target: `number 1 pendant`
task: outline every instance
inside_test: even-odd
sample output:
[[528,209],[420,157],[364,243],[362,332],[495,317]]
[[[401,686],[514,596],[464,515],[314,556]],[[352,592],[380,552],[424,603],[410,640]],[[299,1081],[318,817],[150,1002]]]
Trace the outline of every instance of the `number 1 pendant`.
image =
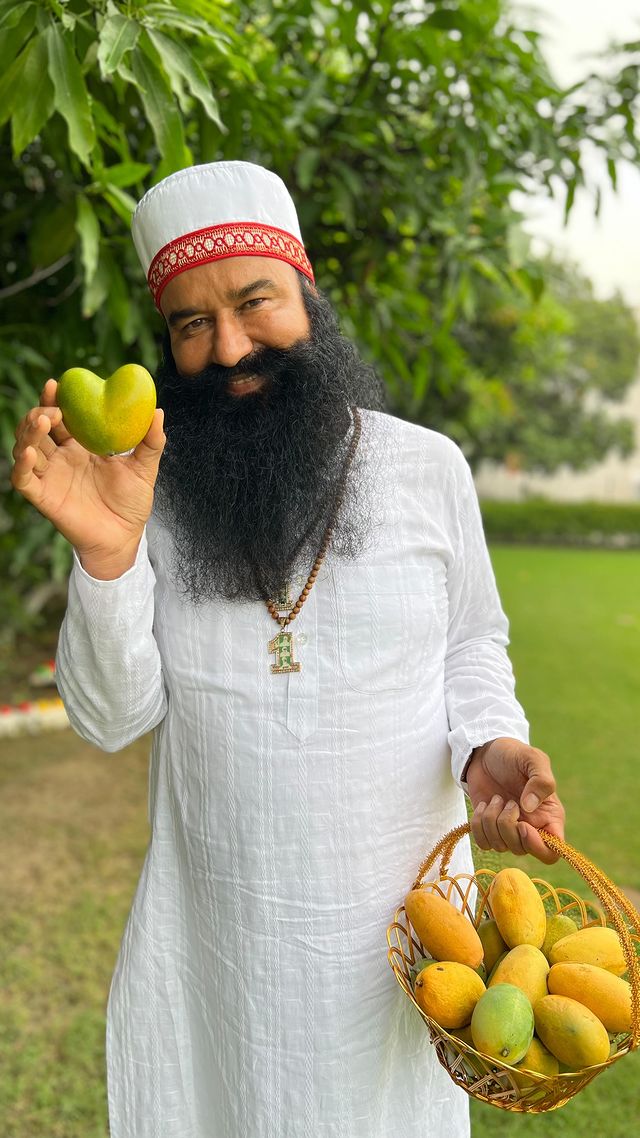
[[281,631],[268,643],[268,650],[269,654],[275,654],[276,658],[276,662],[271,665],[271,674],[283,674],[296,672],[300,672],[301,668],[301,663],[293,660],[293,634],[285,631]]

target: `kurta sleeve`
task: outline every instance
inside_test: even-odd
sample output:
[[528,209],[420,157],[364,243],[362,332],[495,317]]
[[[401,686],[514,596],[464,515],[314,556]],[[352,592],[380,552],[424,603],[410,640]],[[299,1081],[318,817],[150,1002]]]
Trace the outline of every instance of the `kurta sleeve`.
[[466,761],[474,748],[500,736],[512,737],[524,742],[529,742],[529,726],[521,706],[516,698],[513,671],[506,649],[508,644],[508,621],[502,609],[485,539],[477,496],[469,467],[458,450],[452,482],[453,498],[451,505],[453,551],[448,570],[449,623],[445,669],[445,697],[450,729],[449,740],[452,756],[452,774],[459,786]]
[[145,532],[139,547],[135,564],[118,579],[106,581],[93,579],[84,570],[76,553],[69,583],[68,605],[60,633],[56,658],[56,682],[72,726],[82,737],[106,751],[115,752],[156,726],[164,717],[167,707],[158,647],[153,634],[155,574],[149,560]]

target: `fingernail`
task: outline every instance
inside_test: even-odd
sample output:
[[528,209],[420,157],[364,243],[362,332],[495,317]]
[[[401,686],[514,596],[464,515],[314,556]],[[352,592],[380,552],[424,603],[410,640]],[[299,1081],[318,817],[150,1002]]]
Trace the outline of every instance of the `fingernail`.
[[482,812],[486,809],[486,803],[484,802],[479,802],[474,809],[475,814]]
[[505,807],[505,811],[512,811],[517,808],[517,804],[514,800],[510,800],[506,805]]
[[534,793],[530,793],[523,799],[522,803],[523,809],[527,812],[533,812],[539,805],[539,801],[538,797]]
[[496,806],[502,802],[502,798],[498,795],[494,795],[491,800],[490,806]]

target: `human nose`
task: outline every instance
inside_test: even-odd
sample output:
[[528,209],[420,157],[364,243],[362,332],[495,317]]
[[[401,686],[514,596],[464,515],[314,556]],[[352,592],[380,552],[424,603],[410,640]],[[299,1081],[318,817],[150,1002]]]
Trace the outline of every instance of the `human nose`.
[[224,367],[234,367],[246,356],[250,354],[254,346],[251,337],[231,319],[221,318],[217,320],[214,332],[212,347],[213,362]]

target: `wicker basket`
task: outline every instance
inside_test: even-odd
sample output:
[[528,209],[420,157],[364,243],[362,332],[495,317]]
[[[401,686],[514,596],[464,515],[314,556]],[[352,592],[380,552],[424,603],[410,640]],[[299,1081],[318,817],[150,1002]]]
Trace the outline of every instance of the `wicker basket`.
[[[533,878],[548,913],[562,913],[571,916],[579,927],[607,924],[618,932],[624,951],[632,993],[632,1025],[631,1032],[614,1037],[611,1055],[606,1062],[576,1072],[551,1076],[519,1071],[511,1066],[480,1054],[474,1048],[446,1031],[420,1009],[413,995],[411,969],[416,961],[427,954],[410,925],[403,907],[399,908],[387,932],[388,959],[398,981],[427,1026],[439,1060],[455,1083],[476,1099],[509,1111],[540,1113],[562,1106],[599,1074],[640,1044],[640,916],[626,896],[602,872],[580,853],[553,835],[540,831],[547,846],[560,855],[584,878],[602,908],[567,889],[556,888],[540,878]],[[471,829],[467,823],[445,835],[421,866],[412,888],[423,887],[451,901],[466,914],[476,928],[484,917],[492,917],[488,893],[495,871],[481,868],[473,875],[448,876],[448,865],[456,844]],[[424,876],[440,858],[439,879],[424,882]]]

